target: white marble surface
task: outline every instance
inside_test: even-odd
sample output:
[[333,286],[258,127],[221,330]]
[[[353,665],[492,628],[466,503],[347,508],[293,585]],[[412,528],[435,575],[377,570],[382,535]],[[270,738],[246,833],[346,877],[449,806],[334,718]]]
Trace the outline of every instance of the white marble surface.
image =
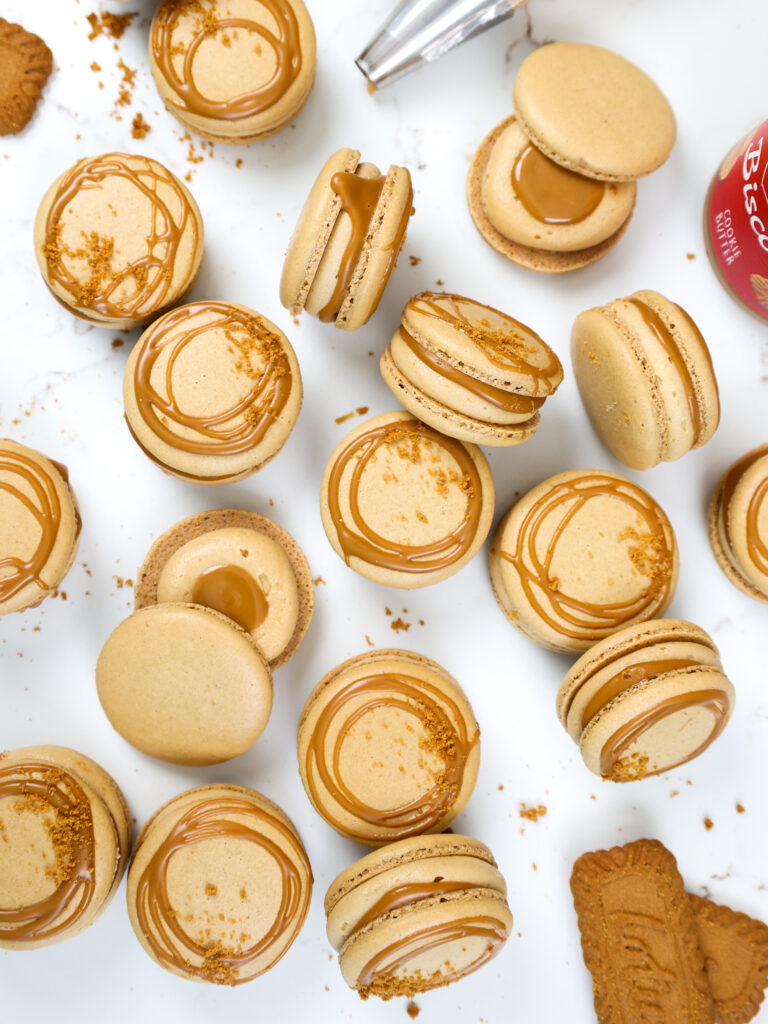
[[[0,746],[52,743],[78,747],[100,761],[123,786],[138,826],[167,797],[208,780],[234,780],[260,789],[287,809],[305,840],[317,879],[310,914],[296,945],[269,975],[235,990],[198,986],[170,977],[147,958],[131,933],[122,890],[96,926],[73,941],[32,953],[0,955],[2,1017],[10,1022],[209,1020],[406,1020],[404,1001],[363,1003],[344,986],[325,937],[321,898],[330,879],[363,851],[335,835],[310,808],[296,770],[294,739],[300,708],[324,672],[374,643],[414,648],[442,662],[465,685],[483,730],[483,760],[477,790],[455,827],[489,842],[508,881],[516,931],[497,960],[458,985],[417,998],[423,1022],[592,1022],[591,982],[582,962],[568,883],[573,858],[587,849],[644,836],[657,836],[676,853],[688,887],[768,920],[765,799],[768,729],[765,641],[768,611],[732,588],[715,564],[705,536],[705,503],[720,472],[739,454],[767,438],[768,329],[742,313],[721,289],[705,258],[700,227],[703,196],[716,164],[734,141],[767,114],[768,7],[760,0],[615,0],[530,0],[529,12],[372,98],[352,62],[391,4],[389,0],[308,0],[319,36],[318,84],[297,123],[265,143],[242,149],[220,147],[193,166],[176,121],[161,109],[144,56],[151,0],[119,5],[142,13],[120,42],[87,39],[89,0],[5,0],[0,15],[41,33],[54,51],[56,68],[36,118],[22,135],[0,141],[1,326],[0,431],[68,463],[85,520],[80,552],[61,597],[0,621]],[[633,476],[663,504],[677,530],[682,570],[671,614],[697,621],[714,635],[739,696],[735,716],[723,736],[703,758],[664,777],[618,788],[590,776],[554,714],[554,695],[568,662],[527,642],[508,625],[491,597],[484,553],[454,579],[412,594],[383,589],[349,572],[329,547],[320,524],[316,498],[326,457],[351,424],[335,425],[334,418],[364,404],[375,414],[394,407],[376,364],[407,296],[437,282],[507,310],[534,327],[561,354],[567,375],[535,438],[520,449],[490,452],[501,516],[515,496],[552,472],[581,466],[622,470],[596,442],[580,405],[567,360],[569,327],[578,311],[644,287],[660,289],[690,309],[710,343],[725,405],[722,425],[710,445],[678,462]],[[80,157],[113,149],[140,150],[187,174],[206,221],[206,256],[194,296],[242,301],[273,319],[289,334],[301,362],[306,398],[298,425],[280,457],[249,481],[212,491],[185,484],[159,473],[133,444],[122,422],[120,379],[134,333],[116,350],[111,332],[84,327],[56,305],[39,280],[30,242],[36,205],[52,178]],[[301,651],[276,675],[275,712],[255,748],[228,765],[186,770],[156,763],[128,747],[111,729],[97,702],[92,671],[104,638],[131,608],[132,592],[116,578],[132,578],[151,540],[184,514],[234,504],[271,515],[296,536],[325,585],[318,585],[316,616]],[[560,280],[529,274],[497,258],[474,231],[463,199],[471,152],[489,128],[508,114],[514,73],[535,40],[586,40],[616,49],[644,67],[666,91],[678,116],[679,140],[667,165],[640,185],[636,215],[619,247],[598,265]],[[365,159],[408,164],[414,176],[416,212],[400,262],[374,321],[351,337],[304,317],[296,327],[277,299],[281,259],[294,221],[319,165],[340,144],[359,147]],[[114,117],[119,57],[138,72],[132,105]],[[129,120],[140,110],[153,129],[142,144],[131,139]],[[546,804],[548,814],[536,824],[520,820],[519,803]],[[404,635],[392,633],[385,605],[412,625]]]

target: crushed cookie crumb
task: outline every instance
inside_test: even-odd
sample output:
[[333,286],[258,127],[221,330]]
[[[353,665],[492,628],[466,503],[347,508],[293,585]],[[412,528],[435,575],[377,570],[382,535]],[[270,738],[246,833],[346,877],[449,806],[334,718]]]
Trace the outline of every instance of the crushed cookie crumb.
[[[117,349],[123,347],[124,343],[123,339],[119,338],[114,338],[111,344],[113,349]],[[90,575],[90,571],[88,574]]]
[[422,258],[412,255],[409,256],[410,266],[414,267],[418,265],[422,262]]
[[317,576],[319,577],[314,578],[313,582],[315,586],[322,585],[326,585],[326,582],[322,576]]
[[120,15],[106,12],[85,15],[91,30],[88,36],[88,40],[93,40],[102,34],[114,39],[119,39],[137,16],[136,11]]
[[398,617],[399,618],[393,620],[390,624],[391,629],[397,632],[406,631],[410,628],[411,623],[406,623],[402,618]]
[[738,814],[742,814],[745,813],[745,808],[741,803],[737,803],[736,806],[736,810]]
[[714,826],[713,821],[709,817],[705,817],[703,822],[704,826],[707,831],[711,830]]
[[133,119],[132,123],[131,134],[134,139],[144,139],[151,130],[151,125],[145,121],[141,112],[138,112]]
[[419,1015],[420,1011],[420,1006],[411,999],[406,1006],[406,1013],[411,1019],[415,1019]]
[[370,636],[366,634],[365,639],[367,643],[370,647],[374,647],[375,645],[373,641],[371,640]]
[[[520,818],[533,822],[537,822],[539,819],[547,814],[547,807],[540,804],[540,805],[528,807],[525,803],[520,803],[519,814]],[[501,790],[504,787],[500,786]]]

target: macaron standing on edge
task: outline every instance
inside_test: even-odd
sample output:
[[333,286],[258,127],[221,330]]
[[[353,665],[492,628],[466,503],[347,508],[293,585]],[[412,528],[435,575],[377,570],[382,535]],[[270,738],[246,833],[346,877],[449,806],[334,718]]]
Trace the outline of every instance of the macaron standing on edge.
[[708,528],[710,543],[718,564],[730,581],[747,595],[764,603],[768,603],[768,503],[764,500],[768,490],[768,445],[763,445],[749,452],[731,465],[721,478],[710,499]]

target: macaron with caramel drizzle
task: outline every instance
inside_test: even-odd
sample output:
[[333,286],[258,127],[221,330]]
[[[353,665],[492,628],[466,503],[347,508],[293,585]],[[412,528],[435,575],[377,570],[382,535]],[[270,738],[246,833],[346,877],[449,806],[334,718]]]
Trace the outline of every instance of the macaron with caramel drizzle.
[[313,88],[316,64],[316,40],[312,22],[303,0],[163,0],[155,11],[149,33],[149,59],[151,71],[164,105],[183,125],[208,140],[224,143],[248,143],[266,138],[281,129],[299,113]]
[[720,567],[732,583],[749,596],[768,604],[768,503],[765,499],[768,492],[768,445],[762,445],[746,454],[731,465],[720,480],[711,498],[709,509],[709,535],[711,546]]
[[311,572],[303,551],[287,531],[267,518],[245,510],[223,509],[200,513],[175,524],[152,545],[138,573],[135,590],[135,609],[171,602],[193,603],[212,608],[231,618],[250,634],[258,644],[272,669],[284,664],[297,649],[310,623],[314,606],[314,590]]
[[401,323],[381,357],[380,367],[385,383],[407,410],[436,429],[459,440],[492,446],[514,446],[530,438],[539,426],[541,405],[557,390],[563,375],[559,358],[535,332],[507,314],[471,299],[445,293],[424,292],[411,299],[404,308]]
[[614,782],[633,781],[677,767],[704,752],[722,732],[732,712],[735,698],[733,687],[723,671],[718,649],[705,631],[686,621],[659,619],[628,627],[595,645],[576,662],[563,681],[557,697],[557,715],[573,740],[579,744],[586,766],[597,775]]
[[492,521],[495,490],[488,462],[477,447],[447,436],[403,411],[376,416],[351,431],[331,455],[321,483],[321,515],[325,532],[334,550],[356,572],[383,585],[409,589],[426,586],[452,576],[477,554],[488,533]]
[[450,834],[414,837],[395,842],[358,860],[332,882],[325,897],[328,939],[339,954],[339,962],[344,981],[364,999],[372,995],[386,999],[396,996],[410,996],[449,984],[475,971],[500,951],[512,928],[512,916],[506,900],[507,886],[487,846],[468,836]]
[[283,268],[280,287],[281,303],[295,315],[304,310],[323,321],[345,330],[354,330],[366,323],[376,310],[404,242],[413,202],[413,191],[409,170],[394,165],[383,175],[374,164],[360,161],[360,151],[345,148],[334,153],[325,164],[311,190],[290,241]]
[[282,448],[298,418],[302,400],[302,381],[295,353],[284,333],[266,318],[244,306],[218,301],[200,301],[176,308],[153,323],[140,337],[126,364],[123,389],[126,422],[134,439],[147,456],[166,472],[192,483],[216,485],[234,482],[251,475],[272,459]]
[[315,810],[339,833],[364,845],[379,846],[410,836],[442,831],[464,808],[474,788],[479,767],[480,731],[467,698],[458,683],[435,661],[404,650],[382,650],[358,656],[331,670],[315,688],[306,703],[299,723],[297,740],[299,769],[304,787]]
[[719,392],[711,355],[699,328],[686,310],[656,291],[644,290],[578,314],[571,333],[571,351],[575,377],[587,415],[600,439],[616,458],[632,469],[648,469],[663,461],[673,461],[712,439],[720,420]]
[[76,498],[70,484],[66,467],[34,450],[9,439],[0,439],[0,616],[36,606],[62,582],[75,558],[82,526]]

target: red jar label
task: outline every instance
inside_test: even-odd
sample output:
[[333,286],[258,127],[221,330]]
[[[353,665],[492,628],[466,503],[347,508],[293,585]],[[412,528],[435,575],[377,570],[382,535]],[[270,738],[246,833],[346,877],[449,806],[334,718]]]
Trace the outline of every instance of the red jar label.
[[727,155],[714,179],[709,193],[705,215],[710,255],[723,280],[744,303],[761,317],[768,321],[768,120],[736,145]]

